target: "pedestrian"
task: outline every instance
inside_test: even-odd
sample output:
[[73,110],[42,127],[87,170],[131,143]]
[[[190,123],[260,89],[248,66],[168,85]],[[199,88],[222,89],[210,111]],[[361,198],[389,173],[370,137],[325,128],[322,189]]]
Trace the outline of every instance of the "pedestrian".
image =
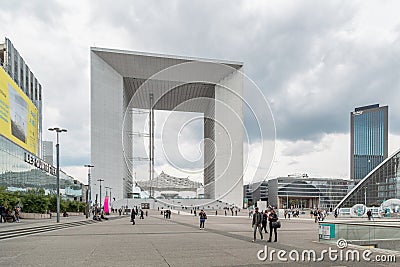
[[235,210],[235,216],[237,216],[238,210]]
[[140,219],[144,219],[144,212],[141,208],[140,211]]
[[132,225],[135,225],[135,219],[136,213],[134,209],[135,208],[132,208],[131,215],[131,219]]
[[200,223],[200,230],[204,230],[205,220],[207,219],[207,215],[206,214],[202,209],[199,213]]
[[4,222],[2,221],[6,222],[6,209],[2,203],[0,206],[0,217],[1,215],[0,219],[0,223]]
[[198,216],[196,214],[196,208],[194,211],[194,216]]
[[286,221],[287,215],[288,213],[286,209],[284,211],[284,217]]
[[275,211],[276,210],[271,209],[268,220],[269,220],[269,225],[270,231],[269,240],[266,242],[271,242],[272,234],[273,230],[275,237],[274,242],[277,242],[277,227],[273,227],[273,222],[277,222],[278,221],[278,217]]
[[368,219],[370,222],[372,215],[372,214],[371,210],[368,210],[367,213]]
[[19,217],[19,209],[17,206],[14,211],[15,213],[15,222],[20,222]]
[[265,212],[261,215],[263,216],[262,219],[262,226],[261,230],[263,230],[264,228],[265,233],[269,233],[268,232],[266,228],[268,220],[268,212],[266,209]]
[[292,214],[292,210],[288,210],[287,214],[288,216],[289,221],[290,219]]
[[227,212],[225,208],[224,213],[224,215],[227,216]]
[[257,228],[259,232],[261,237],[261,240],[263,240],[262,227],[261,228],[262,220],[262,215],[259,211],[257,206],[255,209],[255,214],[254,212],[252,222],[253,234],[253,238],[252,242],[255,242],[256,238],[256,234],[257,230]]
[[316,224],[318,221],[318,212],[316,208],[313,213],[315,222]]
[[147,218],[148,214],[148,211],[146,210],[145,215]]

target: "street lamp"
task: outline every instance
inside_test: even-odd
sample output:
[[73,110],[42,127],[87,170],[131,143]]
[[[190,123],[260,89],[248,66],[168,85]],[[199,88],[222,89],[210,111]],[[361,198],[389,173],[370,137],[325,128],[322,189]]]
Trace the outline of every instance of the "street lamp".
[[101,200],[101,194],[102,190],[101,183],[102,181],[103,183],[104,179],[98,179],[97,181],[101,182],[100,183],[100,195],[99,202],[100,206],[99,204],[100,208],[100,211],[102,207]]
[[47,130],[51,131],[55,131],[57,136],[56,151],[56,156],[57,168],[56,172],[57,180],[57,218],[57,223],[61,222],[60,221],[60,186],[59,167],[59,133],[63,132],[67,132],[67,130],[62,128],[54,127],[55,128],[50,128]]
[[91,182],[90,169],[94,167],[94,165],[88,164],[87,164],[83,166],[88,168],[88,187],[86,201],[86,218],[88,218],[90,209],[91,201]]
[[367,186],[364,186],[364,203],[366,207],[367,205]]

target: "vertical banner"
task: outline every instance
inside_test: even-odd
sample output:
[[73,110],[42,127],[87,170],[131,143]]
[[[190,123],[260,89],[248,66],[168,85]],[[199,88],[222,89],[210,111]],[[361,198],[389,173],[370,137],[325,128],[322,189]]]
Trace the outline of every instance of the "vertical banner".
[[103,208],[104,206],[104,212],[107,214],[109,214],[109,198],[107,195],[104,199],[104,203]]

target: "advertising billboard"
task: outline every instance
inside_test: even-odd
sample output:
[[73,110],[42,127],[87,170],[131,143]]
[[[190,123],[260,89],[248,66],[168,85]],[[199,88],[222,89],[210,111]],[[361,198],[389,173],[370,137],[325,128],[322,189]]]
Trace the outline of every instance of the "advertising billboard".
[[4,70],[4,69],[0,67],[0,134],[27,150],[33,154],[37,155],[38,143],[38,112],[36,107]]

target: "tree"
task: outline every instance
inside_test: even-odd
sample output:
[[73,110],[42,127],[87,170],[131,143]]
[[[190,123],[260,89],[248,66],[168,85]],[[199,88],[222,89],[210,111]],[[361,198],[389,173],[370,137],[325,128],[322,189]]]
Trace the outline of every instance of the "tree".
[[29,213],[46,213],[47,210],[49,206],[50,201],[48,197],[45,195],[45,191],[42,189],[31,189],[26,193],[22,195],[21,194],[21,199],[23,206],[23,211]]

